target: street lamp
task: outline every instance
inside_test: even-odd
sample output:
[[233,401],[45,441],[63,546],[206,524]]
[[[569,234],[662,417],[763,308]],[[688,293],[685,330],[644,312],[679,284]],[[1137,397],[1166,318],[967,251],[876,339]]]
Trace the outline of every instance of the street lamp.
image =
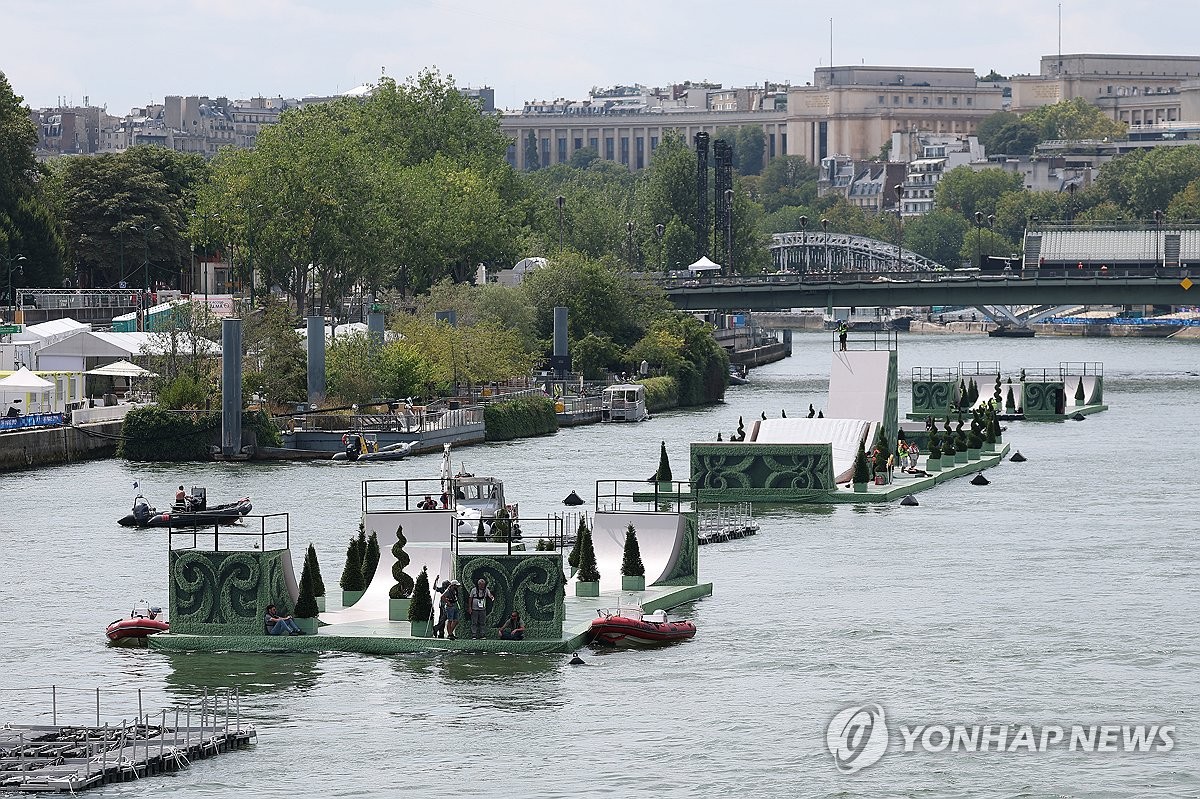
[[661,223],[655,225],[654,231],[658,247],[659,272],[664,271],[663,261],[664,263],[663,243],[662,245],[665,228]]
[[726,247],[727,265],[728,273],[731,275],[735,274],[732,232],[733,206],[734,192],[731,187],[724,192],[726,219]]
[[829,220],[823,217],[820,221],[823,230],[824,238],[824,261],[825,271],[831,274],[832,272],[829,259],[829,236],[828,232]]
[[1161,210],[1157,209],[1153,211],[1153,217],[1156,225],[1155,248],[1156,250],[1155,265],[1156,274],[1161,265],[1160,256],[1160,252],[1162,233],[1162,224],[1164,215]]
[[802,215],[799,219],[802,235],[802,272],[806,274],[808,265],[806,229],[808,224],[809,219],[806,215]]
[[22,274],[22,269],[21,262],[26,261],[26,257],[20,253],[13,256],[5,256],[5,260],[7,265],[7,291],[5,297],[7,306],[12,308],[13,302],[13,286],[12,277],[14,268],[19,278]]
[[981,233],[984,216],[982,212],[976,211],[974,215],[977,230],[976,253],[976,261],[975,265],[977,269],[981,269]]
[[564,217],[565,197],[561,195],[556,197],[556,204],[558,212],[559,244],[559,250],[561,254],[563,248],[564,230]]
[[633,234],[635,227],[635,223],[631,220],[626,222],[628,254],[628,263],[631,271],[633,268]]

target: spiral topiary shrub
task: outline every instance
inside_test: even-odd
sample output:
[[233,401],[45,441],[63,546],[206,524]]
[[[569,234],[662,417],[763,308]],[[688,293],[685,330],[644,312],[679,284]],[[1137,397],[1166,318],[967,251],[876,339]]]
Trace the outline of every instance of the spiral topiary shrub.
[[394,559],[391,571],[394,583],[389,592],[389,598],[394,599],[406,599],[412,596],[414,588],[414,579],[404,571],[409,564],[411,559],[404,548],[407,543],[402,526],[398,526],[396,534],[397,539],[390,549]]

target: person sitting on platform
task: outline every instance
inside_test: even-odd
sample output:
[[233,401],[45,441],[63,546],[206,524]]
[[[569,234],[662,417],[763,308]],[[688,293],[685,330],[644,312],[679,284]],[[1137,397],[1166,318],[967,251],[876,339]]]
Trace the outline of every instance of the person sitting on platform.
[[175,496],[175,505],[180,509],[186,510],[190,509],[191,502],[191,498],[187,493],[183,485],[180,485]]
[[525,628],[521,621],[517,612],[513,611],[510,616],[498,630],[499,638],[503,640],[510,640],[519,641],[524,639]]
[[291,616],[278,616],[276,604],[269,604],[264,615],[264,630],[267,635],[275,636],[284,635],[300,635],[304,634]]
[[425,495],[424,500],[418,505],[419,509],[426,510],[437,510],[437,502],[429,495]]

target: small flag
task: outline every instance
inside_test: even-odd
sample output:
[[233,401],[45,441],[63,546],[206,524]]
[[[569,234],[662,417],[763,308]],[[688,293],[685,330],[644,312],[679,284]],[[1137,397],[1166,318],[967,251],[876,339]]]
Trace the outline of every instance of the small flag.
[[133,483],[133,487],[136,489],[140,487],[138,481],[134,481]]

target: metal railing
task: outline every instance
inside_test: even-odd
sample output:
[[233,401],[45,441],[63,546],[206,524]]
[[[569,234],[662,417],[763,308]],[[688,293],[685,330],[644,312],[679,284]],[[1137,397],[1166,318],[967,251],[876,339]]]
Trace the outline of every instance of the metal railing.
[[1103,376],[1104,368],[1102,362],[1059,362],[1059,371],[1061,376]]
[[[456,563],[463,544],[478,545],[480,554],[493,551],[494,546],[504,546],[506,554],[533,555],[555,552],[561,555],[567,545],[564,519],[557,515],[549,515],[541,519],[519,519],[506,520],[506,526],[493,523],[484,529],[482,541],[479,537],[478,527],[467,530],[468,524],[453,524],[451,534],[451,550]],[[549,541],[551,550],[538,550],[530,544],[536,541]],[[523,528],[523,524],[538,527],[539,533],[543,528],[546,534],[534,536]],[[537,525],[544,521],[544,528]]]
[[983,375],[988,376],[1000,374],[1000,361],[977,361],[973,362],[965,361],[960,361],[958,365],[960,376],[978,376]]
[[[199,550],[216,552],[229,551],[278,551],[290,548],[290,520],[288,512],[272,514],[244,516],[237,524],[242,526],[211,524],[179,526],[168,526],[168,545],[170,550]],[[279,536],[283,536],[283,546],[278,546]],[[182,539],[184,544],[177,544],[177,539]],[[268,548],[268,538],[273,545]],[[252,529],[256,521],[258,529]],[[282,521],[282,529],[278,526]],[[191,544],[187,545],[189,537]]]
[[694,501],[694,493],[690,481],[656,481],[650,482],[631,480],[596,480],[596,512],[619,511],[626,505],[641,512],[669,513],[676,514],[684,512],[685,506],[691,506]]
[[960,378],[958,369],[949,367],[912,367],[912,382],[945,382],[956,381]]

